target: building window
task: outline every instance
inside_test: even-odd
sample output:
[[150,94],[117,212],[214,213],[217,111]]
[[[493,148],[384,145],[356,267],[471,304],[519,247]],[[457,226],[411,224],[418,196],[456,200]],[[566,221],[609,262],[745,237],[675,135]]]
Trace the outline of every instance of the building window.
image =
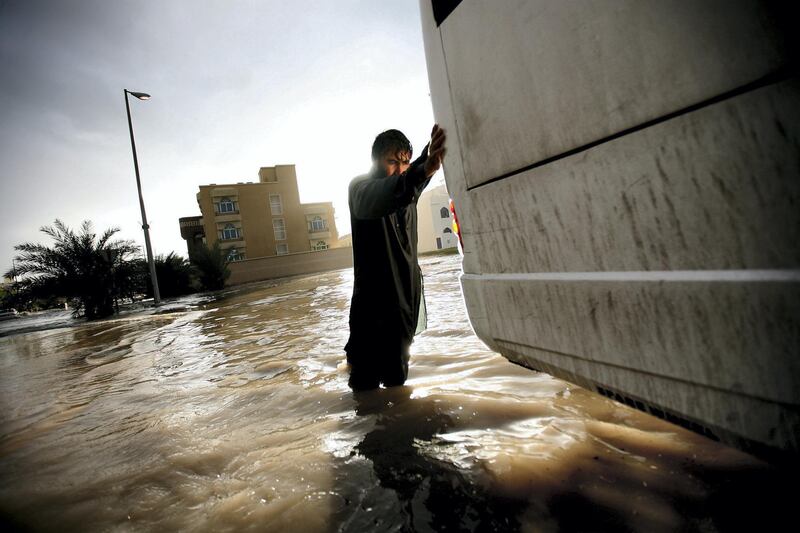
[[227,260],[232,262],[244,260],[245,256],[244,252],[239,250],[235,248],[232,248],[228,251]]
[[222,231],[222,240],[234,240],[240,238],[240,230],[232,224],[227,224]]
[[440,210],[440,217],[443,218],[449,218],[450,214],[449,215],[449,211],[446,207],[442,207]]
[[272,215],[283,215],[282,209],[282,205],[281,198],[279,194],[270,194],[269,197],[270,204],[270,208]]
[[288,244],[284,243],[280,243],[276,245],[276,251],[277,255],[285,255],[289,253]]
[[437,250],[442,248],[442,241],[440,237],[436,237]]
[[447,234],[448,233],[452,233],[452,230],[449,228],[444,228],[443,233]]
[[234,213],[236,210],[236,203],[224,196],[217,205],[217,213]]
[[327,229],[325,221],[319,216],[315,216],[310,222],[310,231],[313,232],[324,231]]
[[328,244],[324,241],[317,241],[312,245],[313,250],[317,251],[321,250],[325,250],[329,248]]
[[286,240],[286,232],[284,219],[273,219],[273,223],[274,237],[276,241],[281,240]]

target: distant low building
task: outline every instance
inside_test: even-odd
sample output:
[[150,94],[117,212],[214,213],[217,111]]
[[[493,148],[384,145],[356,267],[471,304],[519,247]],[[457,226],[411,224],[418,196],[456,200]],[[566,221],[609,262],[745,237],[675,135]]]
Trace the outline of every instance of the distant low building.
[[338,247],[352,247],[352,234],[347,234],[339,238]]
[[211,245],[218,241],[233,262],[237,261],[303,252],[324,250],[338,246],[338,234],[335,223],[333,203],[329,202],[300,204],[295,165],[278,165],[259,168],[259,182],[201,185],[197,194],[198,205],[202,214],[200,217],[185,217],[180,219],[181,235],[186,240],[189,256],[201,242]]
[[418,227],[418,252],[422,253],[457,247],[457,237],[453,232],[452,225],[453,219],[449,209],[450,198],[444,185],[440,185],[424,192],[420,197],[417,203]]

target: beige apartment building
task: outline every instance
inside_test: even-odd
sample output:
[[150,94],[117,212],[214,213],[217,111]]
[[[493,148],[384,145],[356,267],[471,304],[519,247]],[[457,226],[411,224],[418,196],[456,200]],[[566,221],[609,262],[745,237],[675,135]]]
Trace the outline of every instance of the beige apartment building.
[[194,247],[201,241],[211,245],[218,240],[233,261],[321,250],[338,247],[338,234],[336,228],[332,202],[300,204],[295,165],[278,165],[259,168],[259,182],[201,185],[196,196],[202,216],[180,218],[181,234],[186,241],[190,256]]

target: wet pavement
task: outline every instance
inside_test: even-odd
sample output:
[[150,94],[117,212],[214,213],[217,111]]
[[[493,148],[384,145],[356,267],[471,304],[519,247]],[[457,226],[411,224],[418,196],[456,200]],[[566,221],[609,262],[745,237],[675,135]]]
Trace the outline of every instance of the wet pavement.
[[72,322],[58,315],[56,328],[33,331],[21,321],[18,334],[6,325],[0,341],[0,520],[9,529],[50,531],[742,531],[741,527],[771,530],[790,510],[791,491],[781,486],[794,478],[752,457],[552,377],[515,366],[486,348],[470,329],[459,290],[460,256],[438,256],[423,259],[429,327],[414,343],[407,386],[356,394],[349,392],[343,354],[353,271],[347,270],[235,288],[216,295],[184,297],[156,313],[136,313],[98,322]]

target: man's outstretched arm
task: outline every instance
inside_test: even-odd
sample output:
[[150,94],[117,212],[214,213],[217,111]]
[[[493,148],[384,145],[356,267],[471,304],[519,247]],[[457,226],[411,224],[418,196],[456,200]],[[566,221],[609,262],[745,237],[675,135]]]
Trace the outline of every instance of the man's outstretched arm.
[[426,188],[432,177],[439,169],[445,152],[444,144],[446,139],[444,132],[438,125],[434,125],[431,135],[431,140],[425,147],[420,156],[415,163],[419,162],[423,165],[426,178],[415,186],[416,195],[415,200],[421,195],[423,190]]

